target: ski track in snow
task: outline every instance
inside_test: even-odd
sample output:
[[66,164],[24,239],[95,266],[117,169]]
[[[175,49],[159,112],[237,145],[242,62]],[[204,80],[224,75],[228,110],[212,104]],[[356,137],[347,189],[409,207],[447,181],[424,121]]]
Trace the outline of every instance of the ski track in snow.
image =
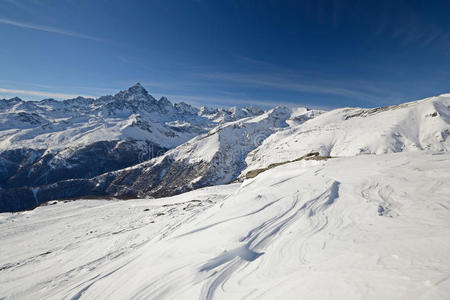
[[449,299],[450,293],[450,154],[433,155],[428,153],[399,153],[330,159],[326,161],[300,161],[276,167],[242,183],[206,188],[169,198],[125,201],[84,200],[44,206],[28,212],[0,214],[0,237],[2,241],[0,261],[0,298],[23,299],[302,299]]

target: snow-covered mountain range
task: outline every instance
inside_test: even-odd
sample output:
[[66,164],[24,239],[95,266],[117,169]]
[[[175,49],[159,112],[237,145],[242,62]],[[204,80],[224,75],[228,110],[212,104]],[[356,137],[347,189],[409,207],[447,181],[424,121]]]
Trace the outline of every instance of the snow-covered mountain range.
[[177,146],[221,123],[231,121],[250,116],[261,115],[263,111],[256,108],[248,108],[214,109],[205,107],[197,108],[183,102],[172,104],[166,97],[156,100],[138,83],[128,89],[120,92],[113,96],[105,96],[94,99],[80,97],[62,101],[47,99],[40,101],[22,101],[19,97],[0,101],[1,112],[0,127],[2,135],[0,150],[6,150],[23,148],[38,149],[46,149],[50,151],[57,151],[69,147],[84,146],[98,141],[125,140],[146,141],[157,144],[167,149]]
[[115,95],[96,99],[46,100],[30,103],[16,98],[0,101],[0,212],[0,250],[0,299],[327,299],[448,299],[450,294],[450,94],[392,106],[368,109],[348,108],[325,111],[279,107],[264,111],[253,108],[211,109],[171,103],[165,98],[155,100],[138,84]]
[[370,109],[348,108],[325,111],[279,107],[266,111],[255,108],[214,109],[205,107],[197,108],[184,103],[173,104],[164,97],[156,101],[139,83],[113,96],[106,96],[95,99],[78,98],[62,101],[48,99],[37,102],[23,101],[17,98],[0,101],[0,211],[14,211],[32,208],[48,200],[106,196],[120,198],[169,196],[201,187],[227,183],[244,178],[249,171],[264,169],[276,164],[292,161],[310,153],[322,156],[348,156],[408,151],[447,151],[449,147],[449,94],[395,106]]
[[[38,102],[26,101],[16,98],[0,101],[0,211],[30,208],[51,198],[39,198],[37,194],[40,187],[66,180],[91,178],[104,173],[125,168],[150,159],[199,135],[206,133],[218,125],[244,118],[260,115],[264,112],[256,107],[223,109],[202,107],[197,108],[182,102],[174,104],[164,97],[156,101],[139,83],[113,96],[106,96],[95,99],[78,98],[61,101],[46,99]],[[56,194],[65,197],[88,195],[88,191],[75,193],[68,191]]]

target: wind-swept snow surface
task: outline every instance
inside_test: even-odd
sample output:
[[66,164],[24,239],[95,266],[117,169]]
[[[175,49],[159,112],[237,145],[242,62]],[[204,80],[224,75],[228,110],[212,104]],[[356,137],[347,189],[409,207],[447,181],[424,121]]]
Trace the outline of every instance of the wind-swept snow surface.
[[0,214],[0,297],[26,299],[312,299],[450,299],[450,153],[404,152],[400,153],[337,158],[318,161],[299,161],[272,168],[243,183],[205,188],[173,197],[154,200],[106,201],[87,201],[59,202],[27,212]]

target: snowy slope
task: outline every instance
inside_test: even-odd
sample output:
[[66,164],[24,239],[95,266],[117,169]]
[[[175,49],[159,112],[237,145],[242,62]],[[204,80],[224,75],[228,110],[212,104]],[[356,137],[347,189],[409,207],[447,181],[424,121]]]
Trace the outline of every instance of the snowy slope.
[[336,158],[322,161],[299,161],[274,168],[242,183],[207,188],[164,199],[119,201],[83,200],[40,207],[32,211],[10,214],[0,214],[0,237],[2,241],[0,261],[0,298],[29,299],[306,299],[447,299],[450,294],[449,266],[450,262],[450,153],[429,153],[416,151],[399,153]]
[[177,162],[181,162],[192,165],[200,162],[218,166],[216,172],[221,172],[215,176],[214,183],[219,184],[227,183],[235,178],[245,166],[244,163],[245,158],[249,152],[257,147],[270,135],[280,129],[289,126],[286,122],[291,116],[290,110],[284,107],[277,107],[259,116],[251,118],[246,118],[238,121],[226,123],[215,128],[204,135],[199,136],[180,146],[149,162],[150,165],[157,165],[166,160]]
[[272,135],[262,143],[262,145],[249,154],[246,160],[248,167],[243,173],[253,169],[264,168],[271,164],[296,159],[308,153],[318,152],[322,155],[341,156],[352,156],[362,154],[377,154],[406,151],[448,151],[450,147],[450,100],[450,93],[439,96],[393,106],[370,109],[352,108],[346,108],[329,111],[301,124],[276,133]]

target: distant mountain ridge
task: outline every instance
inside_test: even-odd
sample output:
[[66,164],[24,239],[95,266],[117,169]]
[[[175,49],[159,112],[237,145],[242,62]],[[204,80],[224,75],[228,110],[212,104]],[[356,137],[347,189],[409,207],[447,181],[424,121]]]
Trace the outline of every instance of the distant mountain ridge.
[[[182,102],[173,104],[165,97],[157,100],[146,91],[138,82],[128,89],[120,92],[115,95],[103,96],[96,99],[79,97],[61,101],[50,99],[39,101],[24,101],[18,98],[0,100],[0,130],[11,129],[26,130],[21,132],[3,132],[0,144],[0,150],[15,149],[24,147],[35,148],[49,148],[54,149],[63,148],[68,144],[88,144],[94,141],[104,140],[125,139],[143,140],[155,142],[166,148],[172,148],[199,134],[205,132],[220,123],[233,121],[241,118],[263,114],[263,110],[256,108],[212,108],[204,107],[198,108]],[[72,131],[65,135],[60,134],[68,129]],[[100,137],[94,134],[100,132]]]

